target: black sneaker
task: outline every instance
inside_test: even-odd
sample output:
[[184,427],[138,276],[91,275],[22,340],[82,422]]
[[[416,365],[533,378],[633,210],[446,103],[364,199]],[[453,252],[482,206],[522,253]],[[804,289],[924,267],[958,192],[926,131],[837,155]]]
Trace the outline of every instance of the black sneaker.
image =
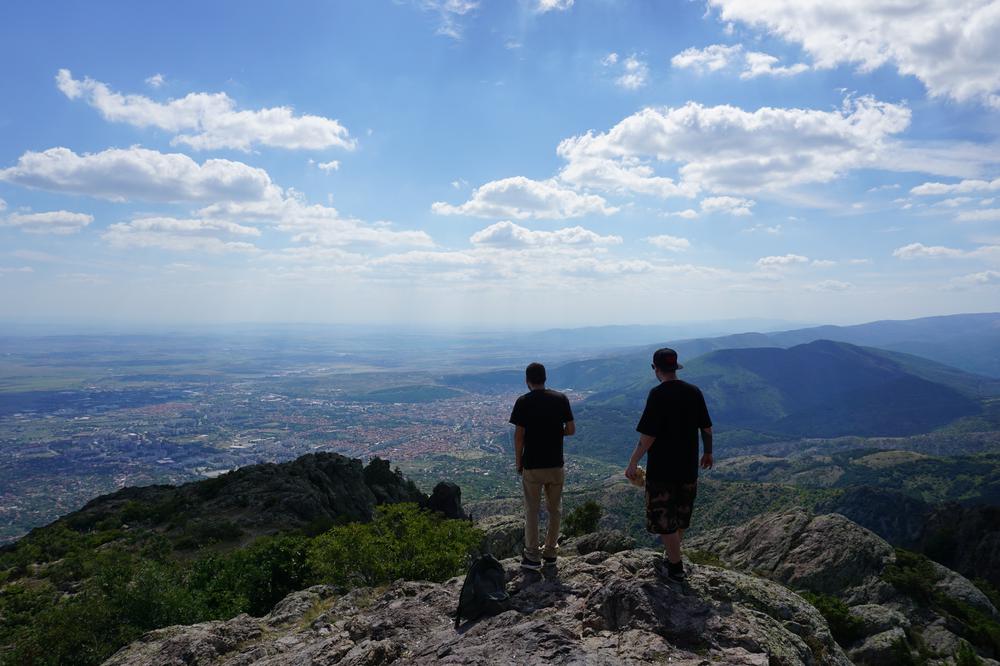
[[550,557],[543,557],[544,565],[548,567],[552,566],[556,566],[557,562],[557,557],[554,556]]
[[524,555],[520,565],[522,569],[533,571],[537,571],[541,570],[542,566],[541,562],[531,559]]
[[684,569],[683,562],[679,562],[675,563],[667,561],[667,578],[676,582],[685,582],[686,576]]

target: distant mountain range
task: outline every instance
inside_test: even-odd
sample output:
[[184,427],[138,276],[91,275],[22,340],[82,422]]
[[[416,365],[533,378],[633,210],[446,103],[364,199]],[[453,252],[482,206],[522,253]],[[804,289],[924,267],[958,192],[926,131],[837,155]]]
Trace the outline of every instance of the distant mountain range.
[[[620,457],[621,439],[632,440],[631,429],[655,380],[650,364],[653,349],[666,345],[676,348],[685,367],[678,376],[702,387],[714,419],[724,432],[746,431],[749,437],[903,436],[926,432],[984,414],[988,400],[1000,395],[1000,313],[946,316],[904,321],[886,321],[846,327],[828,326],[766,334],[750,333],[655,344],[624,354],[560,364],[550,368],[548,386],[592,393],[577,410],[578,421],[591,430],[587,444],[602,457]],[[442,384],[466,390],[523,390],[523,371],[516,369],[442,377]],[[978,428],[999,428],[994,411]]]

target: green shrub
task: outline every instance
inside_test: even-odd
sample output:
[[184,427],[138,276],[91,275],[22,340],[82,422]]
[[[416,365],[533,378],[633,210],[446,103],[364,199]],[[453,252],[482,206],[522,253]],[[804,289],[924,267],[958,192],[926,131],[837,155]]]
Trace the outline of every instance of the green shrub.
[[588,500],[574,509],[563,519],[562,530],[565,536],[570,537],[578,536],[591,533],[597,530],[599,522],[603,512],[602,508],[596,501]]
[[322,581],[344,585],[376,585],[397,579],[442,581],[460,573],[465,568],[469,555],[481,543],[482,534],[467,521],[446,519],[436,514],[421,510],[414,504],[380,505],[371,524],[356,523],[335,527],[314,539],[308,552],[308,563]]
[[981,666],[983,662],[970,644],[966,642],[962,642],[955,655],[955,666]]
[[835,640],[842,646],[849,646],[864,636],[863,629],[863,622],[849,613],[849,607],[841,600],[833,596],[804,592],[802,596],[822,614],[828,625]]

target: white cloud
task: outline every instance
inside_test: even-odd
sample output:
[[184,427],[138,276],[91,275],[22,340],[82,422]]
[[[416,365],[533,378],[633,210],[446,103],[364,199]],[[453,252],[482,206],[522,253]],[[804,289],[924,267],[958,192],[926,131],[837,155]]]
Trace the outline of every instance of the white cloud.
[[951,281],[953,285],[958,286],[970,287],[992,285],[1000,285],[1000,271],[990,270],[979,272],[955,278]]
[[692,69],[701,73],[718,71],[726,68],[742,57],[743,49],[741,45],[728,46],[719,44],[714,44],[701,49],[691,47],[675,55],[671,60],[671,64],[674,68],[683,69]]
[[562,219],[594,214],[608,215],[617,212],[617,208],[609,207],[604,199],[598,196],[581,194],[562,186],[554,180],[538,181],[518,176],[487,183],[474,190],[469,200],[461,205],[456,206],[443,202],[435,202],[432,206],[433,212],[443,215],[466,215],[475,217],[524,219],[528,218],[547,219]]
[[40,152],[27,152],[19,158],[17,165],[0,170],[0,180],[28,187],[75,194],[82,194],[116,201],[135,200],[166,202],[233,200],[253,200],[275,195],[277,191],[266,171],[238,162],[212,158],[200,165],[186,155],[176,153],[166,154],[137,147],[125,149],[109,149],[99,153],[79,155],[66,148],[59,147]]
[[462,189],[468,186],[468,181],[462,178],[458,178],[450,183],[453,188],[457,190]]
[[959,101],[978,100],[1000,107],[1000,54],[995,37],[1000,31],[1000,6],[993,0],[927,0],[917,3],[902,3],[897,0],[845,0],[833,6],[825,0],[709,0],[709,5],[718,9],[722,22],[739,22],[768,31],[802,47],[812,58],[816,67],[826,68],[855,63],[865,72],[887,64],[892,65],[903,75],[913,75],[922,81],[932,96],[946,96]]
[[574,4],[574,0],[537,0],[536,9],[537,12],[542,13],[553,11],[565,11],[570,9]]
[[474,245],[502,247],[573,246],[600,246],[620,244],[623,238],[617,236],[603,236],[579,226],[560,229],[555,231],[533,231],[508,221],[502,221],[489,226],[477,232],[470,237],[470,242]]
[[745,51],[742,45],[730,45],[714,44],[701,49],[692,47],[680,52],[671,59],[672,67],[679,69],[691,69],[700,73],[710,73],[737,66],[741,68],[740,79],[750,79],[765,75],[783,77],[802,73],[810,68],[801,62],[790,66],[776,66],[779,61],[777,57],[761,52]]
[[759,52],[747,52],[745,56],[745,68],[739,77],[743,79],[749,79],[763,76],[788,77],[807,71],[810,67],[802,63],[797,63],[790,66],[774,66],[779,62],[778,58],[768,54]]
[[356,144],[345,127],[335,120],[315,115],[295,115],[291,107],[276,107],[257,110],[236,110],[236,102],[224,93],[192,93],[182,98],[160,103],[141,95],[124,95],[113,91],[105,84],[88,78],[76,81],[68,69],[60,69],[56,77],[57,86],[70,99],[82,98],[108,121],[123,122],[138,127],[155,127],[175,134],[171,144],[184,144],[196,149],[230,148],[247,151],[256,145],[293,149],[323,149],[333,147],[353,149]]
[[30,267],[25,266],[23,267],[0,267],[0,275],[8,274],[21,273],[33,273],[34,269]]
[[321,170],[325,172],[330,173],[339,170],[340,162],[334,159],[333,161],[317,163],[317,167]]
[[752,200],[728,196],[721,196],[703,199],[700,203],[701,211],[707,214],[711,214],[719,212],[723,213],[727,213],[734,216],[748,216],[752,214],[751,209],[756,202]]
[[57,211],[34,213],[13,213],[4,218],[0,218],[0,226],[7,226],[16,227],[27,233],[65,235],[77,232],[91,223],[94,219],[92,215],[61,210]]
[[967,254],[963,251],[958,249],[941,246],[926,246],[921,243],[913,243],[900,247],[893,251],[893,256],[901,259],[908,260],[920,258],[951,258],[962,257]]
[[0,211],[1,211],[5,210],[7,206],[6,201],[1,198],[0,199]]
[[748,227],[742,230],[745,233],[755,233],[760,232],[772,235],[780,235],[782,228],[780,224],[771,226],[760,224],[758,224],[751,227]]
[[961,221],[1000,221],[1000,209],[994,208],[987,209],[963,211],[956,216],[956,220]]
[[618,54],[615,52],[611,52],[601,60],[602,64],[606,66],[610,66],[614,65],[618,62],[619,58]]
[[851,283],[835,280],[826,280],[808,285],[805,288],[811,291],[826,292],[838,292],[850,290],[854,287]]
[[954,208],[963,206],[974,200],[972,197],[954,197],[942,200],[934,204],[935,207],[941,207]]
[[760,258],[756,263],[757,267],[763,269],[776,269],[788,267],[799,264],[804,264],[809,262],[808,257],[794,254],[787,254],[779,256],[769,256]]
[[679,217],[686,219],[693,219],[698,217],[697,211],[690,209],[684,209],[684,210],[669,213],[670,216],[674,216]]
[[[690,102],[682,107],[646,108],[626,118],[605,133],[589,132],[560,142],[558,152],[570,165],[564,172],[573,173],[572,166],[581,161],[588,165],[583,174],[600,173],[593,165],[602,161],[634,173],[638,166],[648,167],[647,160],[681,164],[675,191],[692,194],[699,190],[739,192],[784,188],[805,183],[828,182],[853,169],[882,167],[888,154],[899,160],[899,150],[889,139],[909,126],[910,110],[904,107],[865,97],[847,99],[839,111],[764,107],[751,112],[729,105],[709,107]],[[602,188],[601,180],[592,181],[585,176],[561,177],[579,187]],[[649,176],[632,178],[641,185]],[[898,168],[912,170],[912,163]]]
[[251,202],[228,202],[213,204],[196,211],[200,219],[207,220],[224,220],[273,225],[277,230],[291,234],[292,241],[330,247],[341,247],[350,245],[431,247],[435,243],[425,231],[396,231],[387,223],[370,224],[356,219],[344,217],[334,208],[317,204],[309,204],[295,191],[280,199]]
[[645,241],[661,249],[673,252],[678,252],[686,250],[690,248],[690,243],[687,239],[663,234],[646,238]]
[[837,262],[833,260],[818,259],[812,261],[811,264],[812,266],[820,268],[827,268],[832,267],[837,265]]
[[256,246],[246,241],[232,240],[218,236],[260,236],[260,231],[254,228],[218,220],[184,219],[158,217],[137,219],[130,222],[111,224],[101,237],[112,246],[120,249],[135,248],[153,248],[184,252],[206,252],[215,254],[232,252],[253,253],[259,251]]
[[615,82],[618,86],[628,90],[636,90],[646,85],[648,78],[649,72],[647,64],[639,59],[633,54],[625,59],[622,64],[622,74],[616,78]]
[[612,160],[594,156],[581,155],[573,157],[559,173],[559,180],[570,185],[587,188],[592,188],[620,194],[633,193],[665,198],[677,196],[693,196],[697,190],[692,186],[682,186],[669,177],[657,176],[652,167],[634,158],[627,158]]
[[1000,191],[1000,177],[990,181],[975,179],[969,179],[963,180],[958,183],[948,184],[937,182],[932,182],[924,183],[911,189],[911,193],[915,195],[931,195],[962,194],[979,192]]
[[145,79],[145,83],[151,87],[157,89],[161,87],[165,82],[165,78],[163,74],[158,73]]
[[413,0],[414,4],[423,11],[438,14],[439,22],[436,33],[457,40],[461,40],[464,27],[459,19],[479,7],[479,0]]

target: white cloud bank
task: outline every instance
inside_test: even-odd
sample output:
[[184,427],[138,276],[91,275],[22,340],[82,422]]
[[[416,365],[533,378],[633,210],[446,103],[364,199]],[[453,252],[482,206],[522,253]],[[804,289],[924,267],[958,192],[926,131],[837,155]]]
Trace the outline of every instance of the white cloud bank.
[[551,11],[566,11],[573,7],[574,3],[574,0],[537,0],[536,11],[540,13],[545,13]]
[[39,152],[25,152],[14,166],[0,170],[0,180],[28,187],[73,194],[82,194],[115,201],[138,200],[156,202],[205,202],[223,200],[254,200],[273,195],[277,190],[266,171],[238,162],[221,159],[211,159],[199,164],[186,155],[177,153],[166,154],[144,148],[110,149],[98,153],[78,155],[68,148],[58,147]]
[[618,210],[609,206],[601,196],[582,194],[563,186],[555,180],[538,181],[521,176],[517,176],[487,183],[475,190],[468,201],[458,206],[436,201],[432,206],[432,212],[443,215],[463,215],[488,218],[541,219],[560,219],[578,217],[590,214],[610,215]]
[[843,64],[856,64],[863,72],[892,64],[902,75],[913,75],[923,82],[931,96],[945,96],[958,101],[978,100],[1000,108],[1000,53],[995,36],[1000,33],[1000,5],[994,0],[924,0],[920,2],[901,2],[897,0],[843,0],[833,5],[826,0],[708,0],[708,4],[719,11],[719,18],[726,22],[738,22],[767,31],[802,47],[818,68],[830,68]]
[[75,80],[68,69],[60,69],[56,77],[58,89],[70,99],[82,99],[97,110],[108,121],[125,123],[138,127],[155,127],[175,134],[171,144],[183,144],[197,150],[228,148],[246,151],[257,145],[290,149],[323,149],[333,147],[352,150],[356,144],[345,127],[335,120],[315,115],[295,115],[291,107],[276,107],[257,110],[237,110],[235,101],[224,93],[191,93],[182,98],[160,103],[142,95],[114,93],[106,84],[89,78]]
[[473,245],[497,247],[516,248],[551,246],[573,246],[578,247],[616,245],[622,243],[622,238],[618,236],[603,236],[579,226],[565,228],[554,231],[539,231],[531,230],[508,221],[502,221],[489,226],[472,235],[469,240]]
[[661,249],[673,252],[677,252],[684,251],[690,248],[690,243],[687,239],[664,234],[646,238],[645,241]]
[[[0,219],[0,226],[15,227],[27,233],[40,234],[66,235],[78,232],[91,223],[94,219],[92,215],[60,210],[56,211],[33,213],[15,213]],[[4,209],[0,205],[0,210]]]
[[[882,166],[892,136],[905,130],[910,121],[909,108],[864,97],[846,99],[840,110],[824,111],[807,109],[763,107],[751,112],[729,105],[707,107],[692,101],[681,107],[646,108],[622,120],[606,133],[591,132],[562,141],[556,150],[569,164],[559,175],[563,181],[578,187],[629,189],[638,193],[660,192],[665,195],[692,195],[702,190],[713,192],[745,192],[780,189],[799,184],[828,182],[853,169]],[[679,182],[652,175],[650,162],[679,164]]]

